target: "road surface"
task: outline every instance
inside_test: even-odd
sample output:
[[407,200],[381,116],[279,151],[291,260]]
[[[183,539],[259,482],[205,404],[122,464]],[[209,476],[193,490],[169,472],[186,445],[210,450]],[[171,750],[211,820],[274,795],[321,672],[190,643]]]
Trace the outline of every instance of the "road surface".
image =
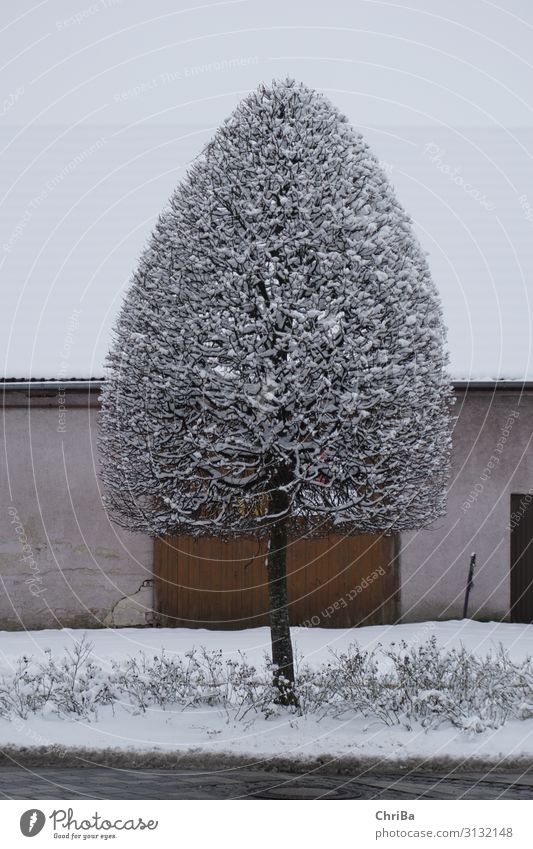
[[533,768],[520,772],[475,772],[437,773],[409,771],[361,771],[353,775],[327,775],[317,772],[298,774],[262,771],[248,768],[228,768],[203,772],[198,769],[128,769],[102,766],[82,768],[53,766],[39,767],[1,766],[0,771],[0,799],[292,799],[533,799]]

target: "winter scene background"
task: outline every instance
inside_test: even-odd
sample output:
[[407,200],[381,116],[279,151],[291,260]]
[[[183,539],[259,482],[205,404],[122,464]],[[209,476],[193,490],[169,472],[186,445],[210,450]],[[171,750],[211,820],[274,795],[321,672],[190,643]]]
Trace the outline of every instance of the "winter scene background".
[[[244,487],[242,461],[229,453],[241,408],[237,401],[218,422],[160,450],[157,488],[138,437],[172,396],[189,402],[194,384],[211,410],[223,397],[228,372],[211,373],[200,362],[206,326],[212,340],[228,328],[190,286],[190,257],[208,280],[212,245],[177,229],[210,203],[200,167],[202,150],[243,100],[273,80],[296,80],[325,96],[363,138],[413,224],[399,250],[411,258],[434,319],[430,344],[415,295],[388,309],[407,329],[408,344],[433,345],[425,374],[414,371],[403,390],[413,419],[403,432],[405,410],[388,415],[400,376],[383,403],[367,388],[370,420],[364,450],[369,458],[389,453],[392,461],[367,481],[387,491],[380,513],[367,490],[360,512],[341,507],[340,496],[362,486],[360,444],[349,440],[356,402],[334,391],[336,427],[297,444],[299,478],[283,479],[277,491],[290,496],[296,524],[320,509],[342,535],[357,521],[360,532],[416,531],[445,515],[444,487],[453,488],[463,454],[448,473],[449,384],[503,385],[518,393],[533,380],[531,308],[533,197],[532,11],[526,0],[412,3],[378,0],[285,3],[250,0],[185,4],[108,0],[77,5],[57,0],[52,5],[25,3],[12,9],[0,32],[5,58],[0,129],[2,183],[0,352],[4,379],[15,385],[96,381],[104,388],[99,450],[91,441],[88,490],[93,487],[109,536],[90,553],[97,566],[114,534],[133,576],[106,616],[100,615],[97,572],[76,585],[76,561],[53,555],[70,529],[101,521],[68,482],[79,477],[72,423],[63,447],[63,420],[45,433],[30,405],[23,438],[4,427],[5,574],[12,577],[14,545],[34,562],[44,548],[67,593],[95,617],[94,628],[69,616],[62,596],[41,602],[56,622],[25,626],[26,607],[2,576],[2,591],[11,619],[0,635],[0,747],[16,759],[18,750],[36,749],[52,763],[73,749],[171,753],[264,763],[283,757],[303,766],[316,758],[333,765],[349,758],[384,763],[523,764],[533,757],[533,624],[476,610],[478,619],[418,616],[415,607],[433,588],[423,569],[460,535],[470,504],[444,535],[415,551],[403,608],[393,623],[330,628],[323,609],[312,627],[291,627],[293,659],[272,657],[269,628],[161,627],[145,618],[152,549],[112,525],[153,536],[248,529],[272,481],[258,475],[257,489],[230,505],[229,487]],[[508,492],[533,492],[531,420],[496,396],[468,430],[468,447],[489,443],[485,459],[468,480],[467,493],[504,460],[492,444],[491,417],[517,436],[521,478]],[[179,368],[167,361],[155,318],[147,342],[146,292],[156,289],[181,356]],[[36,532],[17,493],[18,461],[24,462],[42,532]],[[172,246],[188,284],[173,314],[174,289],[165,285]],[[461,574],[453,611],[461,609],[473,534],[461,536]],[[30,581],[20,577],[34,624],[39,621],[39,566]],[[193,472],[216,480],[198,513],[198,490],[185,488]],[[159,218],[187,174],[194,174],[181,208]],[[59,504],[42,482],[51,467],[67,482]],[[144,358],[155,354],[159,384],[144,387]],[[306,401],[323,396],[327,369],[316,371]],[[138,593],[134,619],[120,618],[120,599]],[[344,489],[316,495],[333,468]],[[168,435],[160,418],[149,443],[156,454]],[[253,454],[258,423],[265,410],[246,429],[246,451]],[[279,454],[293,452],[297,437],[285,430]],[[366,350],[356,344],[349,349],[355,374]],[[270,519],[288,507],[282,497],[265,508]],[[249,380],[243,400],[247,409],[257,390]],[[199,446],[224,456],[224,471]],[[288,620],[276,626],[287,651]],[[336,149],[328,160],[346,168],[346,159]],[[336,294],[347,303],[352,294],[349,284]],[[231,302],[223,295],[216,303],[221,315]],[[318,145],[311,132],[305,157]],[[439,299],[448,342],[442,340]],[[240,323],[236,335],[241,344],[247,327]],[[314,342],[301,355],[310,364]],[[131,312],[120,313],[129,291]],[[173,501],[169,481],[183,497]],[[261,214],[249,198],[251,218]],[[111,579],[122,587],[118,566]],[[400,445],[404,477],[398,473]]]
[[146,17],[142,2],[109,2],[73,10],[70,3],[54,2],[54,17],[46,7],[28,5],[6,31],[10,60],[4,72],[3,140],[3,273],[8,281],[1,336],[6,375],[55,378],[63,360],[57,350],[75,310],[81,311],[66,370],[77,377],[100,376],[111,327],[134,265],[158,215],[194,157],[242,97],[262,82],[288,74],[326,93],[366,139],[388,173],[431,258],[431,269],[442,297],[449,334],[452,373],[456,378],[531,376],[528,286],[531,270],[531,120],[528,4],[514,1],[497,7],[487,2],[439,4],[359,3],[333,2],[326,11],[320,2],[301,4],[230,2],[181,7],[158,0],[153,15]]

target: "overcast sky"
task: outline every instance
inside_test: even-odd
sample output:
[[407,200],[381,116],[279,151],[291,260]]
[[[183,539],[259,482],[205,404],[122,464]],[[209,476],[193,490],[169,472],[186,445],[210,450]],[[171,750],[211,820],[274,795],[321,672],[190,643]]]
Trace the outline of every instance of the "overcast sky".
[[405,3],[373,0],[184,2],[127,0],[52,0],[36,3],[4,1],[0,23],[3,101],[0,108],[1,187],[0,271],[3,297],[0,332],[3,370],[7,376],[99,376],[114,317],[130,275],[155,218],[191,160],[240,98],[262,81],[289,74],[327,93],[368,139],[387,169],[403,204],[413,216],[442,296],[449,327],[453,374],[463,377],[530,376],[533,207],[533,57],[533,3],[513,0],[498,4],[481,0],[411,0]]

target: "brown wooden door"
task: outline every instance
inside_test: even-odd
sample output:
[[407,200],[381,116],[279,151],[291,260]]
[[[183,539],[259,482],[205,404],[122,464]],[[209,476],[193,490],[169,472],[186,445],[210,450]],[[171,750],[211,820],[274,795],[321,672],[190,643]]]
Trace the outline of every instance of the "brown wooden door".
[[529,494],[512,494],[511,500],[511,621],[522,623],[533,623],[533,496]]
[[[156,541],[154,569],[155,602],[158,621],[161,625],[229,629],[237,629],[268,624],[268,598],[265,561],[266,545],[250,538],[241,538],[225,542],[211,538],[171,537]],[[288,545],[287,566],[291,624],[324,627],[349,627],[361,624],[384,624],[396,621],[397,605],[397,565],[394,536],[360,535],[350,537],[332,536],[326,539],[297,539]]]

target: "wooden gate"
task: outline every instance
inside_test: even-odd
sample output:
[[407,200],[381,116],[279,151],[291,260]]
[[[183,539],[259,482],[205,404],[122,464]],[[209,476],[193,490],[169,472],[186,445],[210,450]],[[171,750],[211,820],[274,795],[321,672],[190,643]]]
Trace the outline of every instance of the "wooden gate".
[[[238,629],[268,624],[268,596],[265,561],[266,545],[252,538],[241,538],[226,542],[211,538],[172,537],[156,541],[154,571],[155,607],[159,624],[169,626]],[[360,535],[348,537],[334,536],[324,539],[299,539],[289,543],[287,554],[288,587],[291,624],[321,627],[349,627],[362,624],[383,624],[395,622],[397,615],[398,580],[394,536]]]
[[533,623],[533,497],[529,494],[512,494],[511,500],[511,621],[522,623]]

